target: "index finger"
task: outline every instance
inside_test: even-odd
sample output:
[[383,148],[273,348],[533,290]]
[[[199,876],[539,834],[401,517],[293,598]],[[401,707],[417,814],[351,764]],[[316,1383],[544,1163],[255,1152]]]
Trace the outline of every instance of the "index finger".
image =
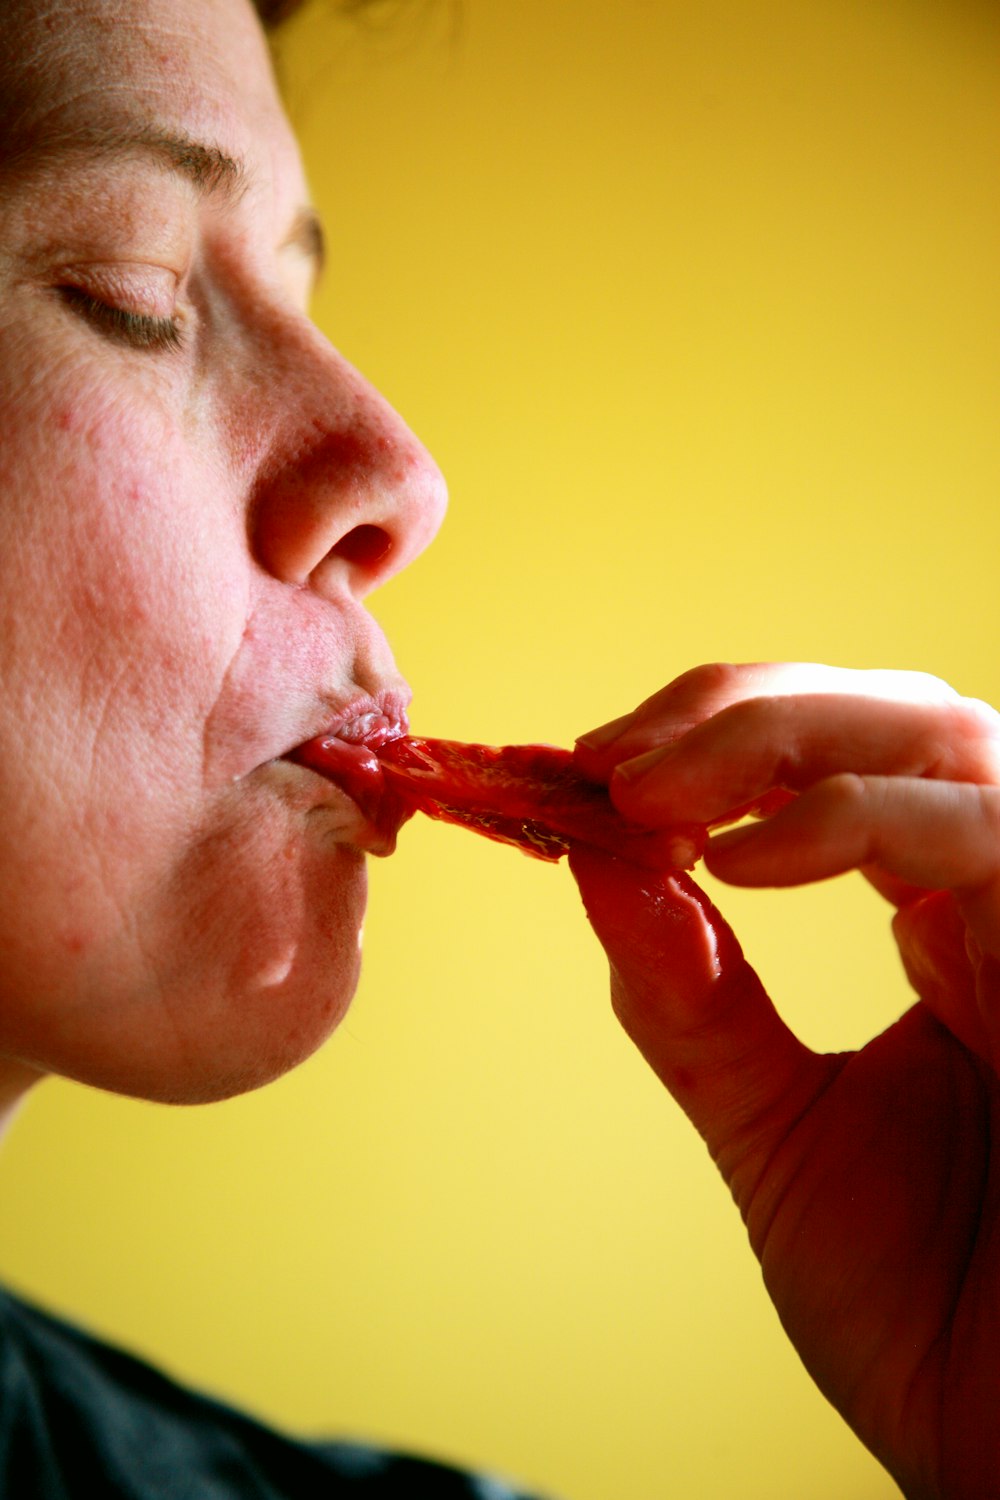
[[655,823],[676,819],[681,808],[685,817],[708,824],[736,805],[755,799],[774,787],[799,792],[843,771],[868,776],[995,784],[1000,783],[1000,715],[980,702],[955,696],[931,703],[824,694],[760,697],[728,706],[672,744],[618,765],[610,780],[611,796],[623,814],[638,821]]
[[674,743],[699,724],[738,703],[757,698],[784,698],[799,695],[833,695],[916,704],[945,704],[959,701],[958,693],[939,678],[919,672],[840,668],[813,663],[707,663],[683,674],[627,714],[578,737],[575,757],[583,774],[606,781],[616,765],[652,749]]

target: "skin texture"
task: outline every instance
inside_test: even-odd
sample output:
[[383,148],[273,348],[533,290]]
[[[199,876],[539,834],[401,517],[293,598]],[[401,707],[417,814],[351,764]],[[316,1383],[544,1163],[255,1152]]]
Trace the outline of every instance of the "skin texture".
[[[0,872],[0,1111],[47,1071],[155,1099],[201,1102],[265,1083],[310,1053],[338,1023],[356,985],[365,857],[378,835],[344,794],[283,753],[358,713],[400,717],[408,692],[361,600],[430,541],[445,506],[440,475],[404,425],[307,322],[312,228],[298,156],[277,100],[259,27],[246,0],[7,0],[0,71],[0,794],[5,840]],[[589,848],[571,855],[589,914],[611,962],[613,1003],[624,1025],[705,1138],[741,1209],[777,1310],[815,1380],[912,1497],[977,1498],[1000,1490],[994,1359],[1000,1334],[997,1127],[1000,1044],[1000,732],[996,715],[926,678],[767,667],[706,667],[686,676],[576,752],[581,771],[604,782],[623,815],[656,826],[711,819],[777,788],[793,795],[771,818],[710,840],[708,867],[733,884],[788,885],[859,867],[896,907],[893,930],[919,1003],[858,1054],[817,1058],[783,1025],[725,923],[686,876],[659,877]]]
[[891,902],[895,940],[919,1002],[858,1053],[819,1057],[803,1046],[777,1014],[721,915],[685,876],[659,878],[588,849],[570,854],[590,918],[610,960],[615,1011],[651,1065],[699,1129],[740,1207],[778,1314],[814,1379],[912,1499],[968,1500],[1000,1492],[1000,1433],[996,1421],[996,1349],[1000,1340],[1000,1170],[995,1145],[1000,1095],[1000,715],[920,674],[852,672],[795,665],[698,668],[620,720],[582,738],[576,752],[581,769],[604,780],[625,816],[668,823],[681,812],[707,821],[727,807],[780,787],[792,795],[774,816],[711,838],[705,863],[720,879],[743,886],[787,886],[859,868]]
[[[306,314],[315,237],[298,153],[277,98],[259,24],[246,0],[79,0],[58,5],[15,2],[5,10],[0,119],[5,148],[0,194],[0,799],[5,837],[0,877],[0,1096],[11,1098],[36,1074],[53,1071],[118,1091],[165,1100],[206,1101],[265,1083],[313,1051],[341,1018],[356,985],[370,828],[344,795],[310,771],[275,759],[358,707],[402,714],[409,692],[361,599],[430,541],[445,508],[441,475],[402,422],[311,325]],[[164,133],[206,142],[208,154],[181,148]],[[243,164],[235,176],[218,153]]]

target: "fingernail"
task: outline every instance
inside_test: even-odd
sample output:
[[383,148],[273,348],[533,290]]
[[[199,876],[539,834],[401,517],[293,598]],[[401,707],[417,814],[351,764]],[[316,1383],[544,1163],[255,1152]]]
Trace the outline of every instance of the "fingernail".
[[626,714],[578,737],[576,743],[589,750],[600,750],[606,748],[622,735],[633,719],[633,714]]
[[659,766],[673,753],[674,747],[669,745],[659,747],[626,761],[620,762],[615,770],[616,776],[633,785]]

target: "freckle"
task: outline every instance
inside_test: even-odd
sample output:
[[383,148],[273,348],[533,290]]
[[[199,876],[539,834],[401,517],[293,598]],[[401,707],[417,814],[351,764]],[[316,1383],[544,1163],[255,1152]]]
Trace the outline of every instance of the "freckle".
[[695,1076],[690,1070],[682,1068],[676,1068],[672,1074],[672,1081],[677,1090],[684,1093],[690,1093],[694,1087],[695,1081]]

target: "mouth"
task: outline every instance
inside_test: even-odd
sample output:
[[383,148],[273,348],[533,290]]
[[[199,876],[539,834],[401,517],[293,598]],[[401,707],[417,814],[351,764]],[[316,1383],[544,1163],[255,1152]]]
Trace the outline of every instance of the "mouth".
[[399,695],[387,695],[384,702],[369,700],[353,704],[329,724],[317,739],[336,739],[344,743],[365,748],[374,752],[390,741],[401,737],[408,733],[409,726],[405,707]]
[[406,735],[409,728],[403,701],[388,698],[381,703],[370,700],[353,704],[334,720],[320,734],[293,747],[281,758],[312,771],[334,785],[357,810],[359,824],[350,841],[371,854],[386,855],[393,852],[399,828],[413,814],[385,778],[377,753],[383,746]]

